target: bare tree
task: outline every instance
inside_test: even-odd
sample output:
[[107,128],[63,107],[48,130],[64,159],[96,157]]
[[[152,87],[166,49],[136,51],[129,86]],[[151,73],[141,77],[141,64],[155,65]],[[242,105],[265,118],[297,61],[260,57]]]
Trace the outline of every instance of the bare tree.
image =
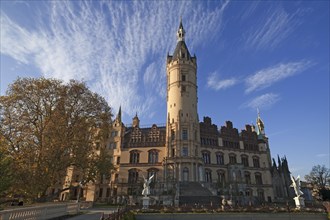
[[314,165],[309,175],[305,175],[305,180],[312,184],[317,186],[321,188],[323,188],[328,185],[329,185],[330,175],[330,169],[329,169],[324,165],[316,165],[315,167]]

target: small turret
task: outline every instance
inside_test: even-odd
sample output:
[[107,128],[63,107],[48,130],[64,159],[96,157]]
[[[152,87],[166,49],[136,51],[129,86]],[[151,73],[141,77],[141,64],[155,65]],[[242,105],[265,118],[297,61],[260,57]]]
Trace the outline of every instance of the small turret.
[[139,119],[137,115],[137,112],[135,116],[133,119],[133,121],[132,126],[135,127],[139,127],[140,120]]

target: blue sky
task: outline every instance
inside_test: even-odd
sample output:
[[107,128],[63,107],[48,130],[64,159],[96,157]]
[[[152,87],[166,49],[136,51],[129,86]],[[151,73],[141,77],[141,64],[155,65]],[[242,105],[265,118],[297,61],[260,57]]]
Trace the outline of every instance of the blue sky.
[[48,77],[57,78],[67,81],[71,79],[84,80],[92,90],[105,97],[116,114],[121,104],[125,123],[129,124],[137,111],[143,125],[166,123],[166,85],[165,62],[168,53],[172,54],[176,44],[176,33],[181,15],[186,34],[186,41],[191,54],[196,54],[198,65],[198,108],[200,120],[209,115],[219,128],[229,119],[240,130],[247,124],[255,123],[258,107],[265,125],[266,134],[269,138],[272,156],[287,156],[292,174],[305,176],[313,165],[323,164],[329,167],[329,1],[112,1],[0,1],[1,13],[0,39],[1,65],[1,95],[5,94],[8,85],[18,77]]

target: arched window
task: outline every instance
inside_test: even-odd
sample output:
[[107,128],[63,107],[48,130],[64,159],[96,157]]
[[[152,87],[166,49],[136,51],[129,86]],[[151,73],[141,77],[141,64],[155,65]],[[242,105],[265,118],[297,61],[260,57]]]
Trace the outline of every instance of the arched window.
[[220,165],[224,165],[224,154],[220,152],[218,152],[217,154],[216,152],[216,156],[217,164]]
[[138,181],[138,175],[139,177],[138,172],[138,170],[134,168],[135,169],[131,169],[127,172],[129,172],[128,179],[128,183],[137,183]]
[[150,150],[148,153],[148,162],[154,164],[154,163],[158,163],[158,151],[153,149],[154,150]]
[[203,159],[205,164],[210,164],[211,163],[210,156],[210,152],[208,151],[203,151],[202,154]]
[[133,151],[130,151],[130,163],[134,164],[139,163],[139,151],[135,150],[131,150]]
[[253,167],[258,168],[260,168],[260,161],[259,157],[255,156],[253,158]]
[[236,164],[237,162],[236,155],[234,154],[229,154],[229,163],[232,164]]
[[157,180],[158,169],[154,168],[151,168],[147,170],[148,172],[147,178],[149,179],[153,174],[154,176],[151,181],[154,182]]
[[241,155],[241,161],[244,167],[249,167],[249,165],[248,156],[246,155]]

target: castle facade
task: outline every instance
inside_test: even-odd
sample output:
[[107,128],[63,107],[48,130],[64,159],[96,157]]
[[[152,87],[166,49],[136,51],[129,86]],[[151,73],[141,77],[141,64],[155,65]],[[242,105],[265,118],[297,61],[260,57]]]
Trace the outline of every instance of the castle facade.
[[[289,196],[288,167],[283,168],[282,163],[280,168],[272,163],[269,144],[265,131],[264,124],[259,113],[256,120],[256,125],[246,125],[244,129],[240,131],[234,127],[232,121],[227,121],[220,128],[212,122],[211,118],[205,116],[200,123],[197,108],[198,103],[197,80],[197,57],[191,55],[185,42],[185,32],[181,21],[177,33],[177,44],[172,56],[168,54],[166,62],[167,86],[167,109],[166,122],[163,126],[154,124],[150,127],[140,126],[140,121],[137,114],[133,119],[131,125],[125,125],[121,120],[121,108],[112,124],[107,142],[102,144],[106,145],[107,151],[112,158],[115,169],[109,178],[103,178],[95,183],[87,183],[81,191],[82,197],[89,201],[98,201],[135,204],[140,202],[142,197],[143,179],[153,176],[151,187],[151,197],[154,204],[166,204],[170,205],[196,203],[196,201],[207,203],[225,198],[230,201],[243,205],[283,200]],[[71,178],[76,175],[71,170]]]

